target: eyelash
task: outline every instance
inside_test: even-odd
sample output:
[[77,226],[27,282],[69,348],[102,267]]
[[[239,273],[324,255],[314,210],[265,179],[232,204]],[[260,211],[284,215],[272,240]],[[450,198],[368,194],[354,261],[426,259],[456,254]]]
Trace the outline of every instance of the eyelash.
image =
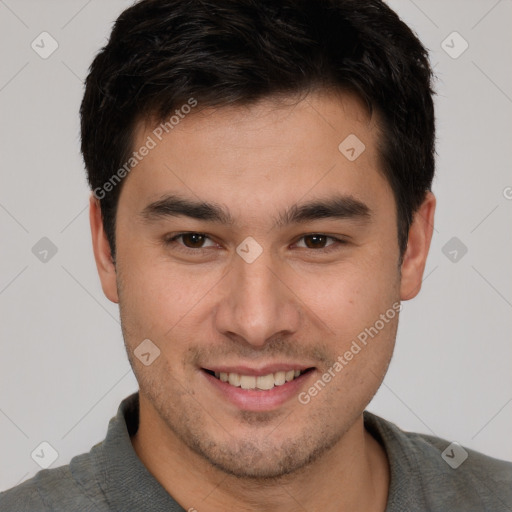
[[[205,234],[198,232],[182,232],[164,239],[165,247],[178,245],[181,252],[197,255],[204,251],[208,250],[208,248],[199,248],[193,249],[177,243],[177,240],[185,235],[197,234],[205,237],[210,240],[212,239]],[[297,242],[309,236],[322,236],[335,242],[324,248],[315,249],[305,247],[300,249],[307,249],[319,253],[330,253],[331,251],[338,250],[340,245],[345,245],[348,241],[335,237],[326,235],[322,233],[309,233],[299,238]]]

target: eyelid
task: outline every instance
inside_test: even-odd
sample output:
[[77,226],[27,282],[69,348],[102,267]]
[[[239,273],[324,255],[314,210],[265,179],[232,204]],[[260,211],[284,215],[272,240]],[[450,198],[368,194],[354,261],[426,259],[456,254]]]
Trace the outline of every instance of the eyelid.
[[[196,231],[190,231],[186,232],[182,232],[174,234],[169,235],[163,238],[166,245],[172,245],[176,243],[176,240],[186,235],[195,234],[203,236],[207,239],[214,243],[215,243],[210,236],[205,233],[200,232]],[[182,244],[177,244],[184,250],[192,251],[197,253],[198,252],[205,249],[204,247],[193,249],[186,246]]]
[[335,242],[330,244],[325,248],[313,249],[307,248],[309,247],[304,247],[305,249],[309,249],[316,252],[320,252],[324,251],[325,252],[329,250],[328,248],[334,246],[338,244],[344,244],[348,241],[343,238],[338,237],[320,232],[314,232],[305,234],[298,238],[295,244],[299,241],[309,236],[322,236]]

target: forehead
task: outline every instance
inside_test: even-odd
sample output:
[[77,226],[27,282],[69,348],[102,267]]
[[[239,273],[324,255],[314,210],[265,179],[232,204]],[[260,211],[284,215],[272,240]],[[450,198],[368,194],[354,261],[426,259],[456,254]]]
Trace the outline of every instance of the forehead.
[[222,204],[246,216],[267,211],[275,219],[275,213],[300,200],[322,196],[333,191],[352,196],[365,203],[378,203],[380,198],[393,194],[381,171],[377,143],[380,136],[375,117],[370,118],[362,102],[355,95],[317,93],[309,95],[301,101],[266,99],[252,105],[202,109],[200,103],[188,113],[171,114],[168,120],[139,123],[134,133],[134,150],[152,146],[127,178],[125,198],[136,203],[141,208],[169,193]]

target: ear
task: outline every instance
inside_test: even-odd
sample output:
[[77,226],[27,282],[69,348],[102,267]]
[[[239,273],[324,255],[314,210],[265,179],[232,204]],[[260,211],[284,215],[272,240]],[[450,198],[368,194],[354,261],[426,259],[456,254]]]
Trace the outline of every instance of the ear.
[[115,303],[119,302],[117,290],[117,280],[116,269],[112,259],[110,245],[106,236],[103,225],[101,209],[99,201],[94,195],[90,196],[90,207],[89,214],[94,255],[99,276],[105,296],[111,301]]
[[432,192],[427,192],[425,199],[414,215],[412,224],[409,231],[407,248],[404,255],[401,267],[401,277],[400,294],[401,300],[408,300],[413,298],[420,292],[425,267],[433,232],[434,224],[434,216],[436,204],[436,199]]

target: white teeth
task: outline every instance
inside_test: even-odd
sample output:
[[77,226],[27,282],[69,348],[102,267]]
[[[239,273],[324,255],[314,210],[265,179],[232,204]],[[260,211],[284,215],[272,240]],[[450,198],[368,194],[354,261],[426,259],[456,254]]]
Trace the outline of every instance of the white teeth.
[[237,387],[241,386],[240,385],[241,376],[239,374],[233,373],[229,373],[229,378],[228,380],[230,385]]
[[273,388],[275,383],[275,379],[273,374],[268,374],[270,375],[262,376],[258,376],[256,380],[256,386],[258,389],[265,390],[269,390]]
[[285,384],[286,380],[285,373],[284,371],[279,371],[274,374],[275,385],[278,386]]
[[249,376],[243,375],[241,376],[240,377],[240,385],[242,389],[254,389],[256,385],[256,377],[254,376]]
[[235,387],[240,387],[243,389],[248,389],[271,390],[275,386],[281,386],[297,377],[301,375],[301,370],[291,370],[289,371],[280,371],[266,375],[257,377],[255,376],[241,375],[236,373],[218,372],[214,372],[215,376],[223,382],[226,382]]

